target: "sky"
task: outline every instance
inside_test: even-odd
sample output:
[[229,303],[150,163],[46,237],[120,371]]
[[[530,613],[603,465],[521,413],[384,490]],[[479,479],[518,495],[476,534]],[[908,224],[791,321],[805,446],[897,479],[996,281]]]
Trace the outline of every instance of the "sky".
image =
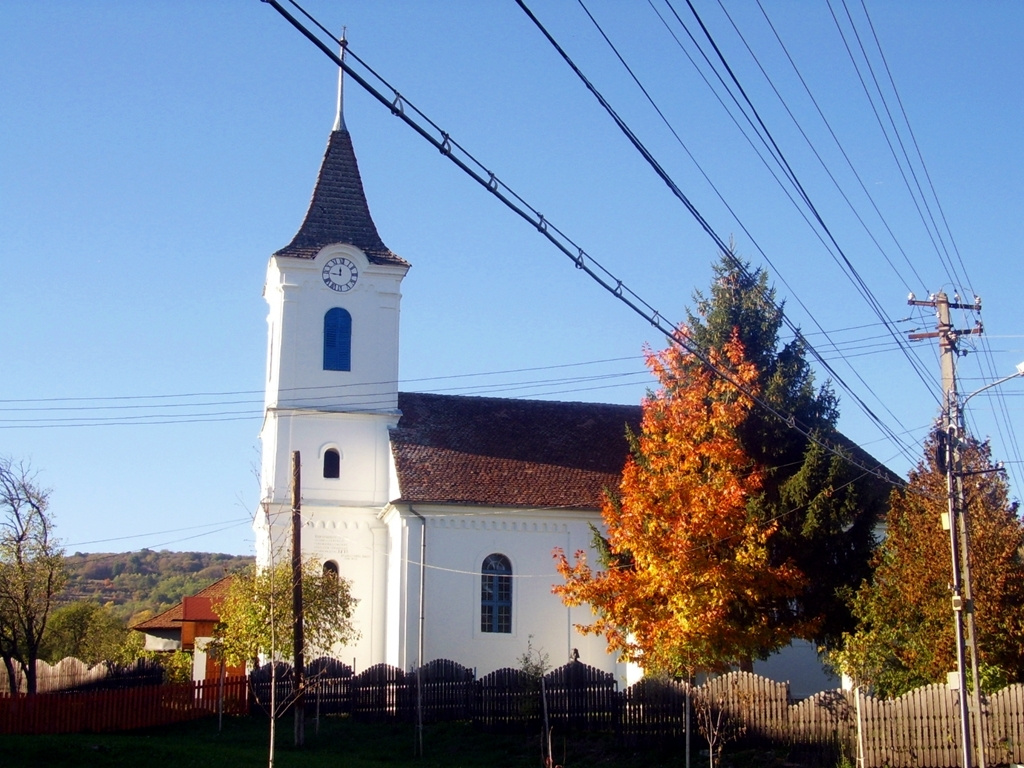
[[[302,221],[335,114],[337,66],[267,4],[254,0],[152,2],[0,0],[0,455],[29,463],[49,496],[59,536],[70,553],[162,549],[252,554],[266,327],[263,281],[269,255],[288,243]],[[788,316],[828,362],[841,407],[840,430],[901,475],[911,469],[940,410],[939,358],[935,340],[896,343],[935,326],[934,311],[906,303],[939,291],[982,300],[982,312],[954,312],[957,329],[984,322],[984,335],[963,337],[957,371],[962,395],[1013,373],[1024,357],[1020,253],[1024,235],[1024,4],[1003,0],[972,3],[837,0],[694,2],[700,24],[684,1],[528,0],[530,9],[663,168],[712,230],[755,268],[766,269]],[[680,321],[711,282],[717,244],[645,161],[516,2],[307,0],[303,7],[336,35],[345,28],[351,52],[671,324]],[[638,404],[653,380],[643,367],[643,347],[664,347],[664,338],[350,79],[344,107],[373,218],[386,245],[413,264],[403,284],[400,369],[402,390]],[[1014,498],[1021,497],[1024,379],[1014,379],[969,400],[967,424],[1005,462]],[[812,215],[756,138],[686,31],[713,57],[702,22],[816,211]]]

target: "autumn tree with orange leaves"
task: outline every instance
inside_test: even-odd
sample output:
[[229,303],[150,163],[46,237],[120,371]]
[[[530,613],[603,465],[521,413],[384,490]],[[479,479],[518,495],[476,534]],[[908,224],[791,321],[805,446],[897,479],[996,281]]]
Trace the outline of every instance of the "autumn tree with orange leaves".
[[[850,607],[856,588],[869,576],[875,525],[884,510],[892,480],[884,468],[836,432],[839,405],[829,383],[817,387],[800,334],[783,343],[779,337],[785,318],[766,273],[725,252],[713,267],[715,275],[707,295],[697,291],[683,331],[687,349],[701,350],[698,357],[677,346],[648,358],[662,389],[645,400],[642,434],[630,436],[632,454],[620,488],[612,489],[602,512],[607,534],[595,531],[596,563],[555,553],[565,583],[554,588],[569,605],[589,603],[598,619],[584,630],[605,634],[613,651],[673,671],[710,667],[762,658],[796,637],[812,641],[821,648],[836,648],[856,624]],[[732,373],[724,380],[710,372],[707,362]]]
[[[934,434],[926,443],[924,460],[910,473],[907,488],[893,492],[885,540],[877,552],[873,577],[858,590],[855,611],[859,623],[856,631],[848,634],[844,649],[834,657],[838,667],[882,696],[897,696],[924,684],[945,682],[947,673],[956,668],[954,621],[950,605],[951,564],[949,534],[941,525],[942,515],[948,510],[946,473],[936,464],[937,441]],[[967,510],[974,601],[982,688],[993,691],[1010,682],[1024,682],[1024,524],[1016,503],[1009,502],[1006,478],[994,467],[988,445],[969,438],[963,449],[964,488]]]
[[768,546],[776,524],[765,520],[751,503],[761,494],[765,475],[744,449],[738,435],[759,392],[758,369],[747,359],[737,334],[720,349],[712,348],[708,354],[711,366],[730,372],[727,381],[677,344],[660,353],[647,353],[648,365],[662,386],[644,399],[641,434],[631,436],[632,448],[618,494],[609,495],[601,511],[607,530],[607,562],[597,571],[581,550],[571,559],[556,549],[556,565],[565,582],[553,588],[568,605],[590,604],[596,620],[579,630],[605,636],[610,650],[648,670],[675,673],[720,669],[754,657],[762,657],[791,641],[792,625],[779,620],[779,614],[800,592],[805,580],[792,563],[774,561]]

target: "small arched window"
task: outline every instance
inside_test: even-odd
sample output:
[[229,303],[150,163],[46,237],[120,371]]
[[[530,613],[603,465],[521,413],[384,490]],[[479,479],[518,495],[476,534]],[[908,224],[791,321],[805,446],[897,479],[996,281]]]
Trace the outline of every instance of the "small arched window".
[[482,567],[481,590],[481,631],[489,633],[512,633],[512,567],[508,558],[500,554],[491,554],[484,559]]
[[352,319],[348,311],[342,308],[335,307],[327,311],[324,318],[323,349],[323,370],[351,371],[351,353]]
[[323,563],[322,570],[324,576],[333,578],[337,580],[339,576],[339,566],[335,561],[330,560]]
[[325,451],[323,459],[323,478],[336,479],[340,477],[340,454],[338,450],[331,448]]

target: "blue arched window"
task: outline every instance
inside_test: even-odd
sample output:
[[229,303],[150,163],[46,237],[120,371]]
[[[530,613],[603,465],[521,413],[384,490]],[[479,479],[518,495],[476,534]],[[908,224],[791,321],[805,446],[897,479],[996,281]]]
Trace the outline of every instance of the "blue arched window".
[[323,370],[351,371],[351,349],[352,321],[350,313],[342,308],[332,308],[325,314],[324,321],[323,350]]
[[489,633],[512,633],[512,567],[508,558],[499,554],[492,554],[484,559],[482,567],[481,592],[481,631]]
[[331,448],[326,450],[323,457],[323,478],[336,479],[340,477],[340,454],[337,449]]

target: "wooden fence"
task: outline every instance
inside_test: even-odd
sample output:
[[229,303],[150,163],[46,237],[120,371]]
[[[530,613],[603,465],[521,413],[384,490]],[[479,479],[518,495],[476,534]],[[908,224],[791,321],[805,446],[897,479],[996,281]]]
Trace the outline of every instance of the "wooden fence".
[[33,695],[0,696],[0,733],[44,734],[119,731],[164,725],[205,716],[221,711],[227,714],[245,714],[248,710],[246,677],[226,678],[222,686],[219,680],[134,687],[124,689],[58,692]]
[[[851,694],[852,722],[856,724],[859,703],[863,751],[866,765],[885,765],[897,768],[916,766],[958,766],[961,762],[962,747],[959,724],[959,705],[956,692],[943,685],[929,685],[892,700],[881,700],[861,695],[859,701]],[[1016,684],[986,697],[983,703],[981,718],[988,765],[1024,764],[1024,685]],[[855,732],[848,735],[847,739],[855,738]]]
[[[545,699],[550,723],[560,733],[594,730],[613,732],[626,742],[641,745],[654,741],[681,740],[687,731],[686,698],[691,696],[691,726],[695,743],[701,743],[694,714],[700,706],[723,712],[740,728],[744,742],[786,745],[824,761],[833,760],[840,752],[852,761],[863,755],[863,768],[956,768],[961,764],[957,693],[942,685],[927,686],[890,701],[851,691],[826,691],[797,702],[790,700],[788,685],[748,673],[734,672],[692,687],[674,680],[645,679],[620,692],[612,675],[576,661],[546,674],[541,681],[509,667],[476,679],[472,671],[450,660],[438,660],[411,672],[380,664],[356,675],[346,665],[334,666],[340,676],[328,676],[326,666],[309,678],[307,699],[309,708],[319,707],[319,713],[343,713],[361,721],[415,720],[418,680],[422,681],[421,703],[424,721],[469,720],[489,731],[520,730],[540,724]],[[1015,685],[985,698],[982,717],[988,764],[1024,763],[1024,685]],[[256,699],[265,700],[269,691],[269,667],[252,677]],[[279,666],[279,701],[290,692],[290,668]]]
[[[620,692],[612,675],[575,661],[536,679],[517,669],[504,668],[477,679],[473,671],[452,661],[438,660],[410,673],[381,663],[356,675],[348,665],[321,658],[308,666],[307,712],[344,714],[361,721],[414,721],[419,704],[424,721],[471,720],[483,729],[503,731],[538,727],[546,704],[550,724],[560,733],[597,730],[615,733],[627,743],[645,744],[661,740],[680,740],[695,723],[692,714],[703,706],[722,713],[738,726],[747,742],[778,744],[833,760],[840,752],[853,762],[861,758],[863,768],[960,768],[961,757],[957,693],[942,685],[925,686],[894,700],[882,700],[856,691],[826,691],[798,702],[790,701],[788,686],[748,673],[734,672],[692,687],[674,680],[645,679]],[[0,733],[47,733],[141,728],[197,717],[217,710],[219,683],[213,680],[204,683],[139,687],[116,691],[65,692],[0,698]],[[981,720],[988,765],[1024,764],[1024,685],[1016,684],[984,698]],[[250,699],[256,711],[269,700],[271,672],[268,665],[247,678],[230,678],[225,685],[224,713],[247,712]],[[291,669],[277,664],[278,701],[287,703],[291,687]],[[685,717],[688,696],[691,704],[691,719]],[[702,738],[693,731],[696,745]]]
[[[119,665],[105,662],[91,666],[78,659],[69,657],[53,665],[38,659],[35,664],[37,693],[70,690],[121,688],[141,685],[152,686],[162,682],[163,670],[158,662],[148,659],[140,659],[128,665]],[[16,667],[15,687],[23,693],[26,689],[25,671]],[[9,693],[10,685],[6,669],[0,664],[0,692]]]

